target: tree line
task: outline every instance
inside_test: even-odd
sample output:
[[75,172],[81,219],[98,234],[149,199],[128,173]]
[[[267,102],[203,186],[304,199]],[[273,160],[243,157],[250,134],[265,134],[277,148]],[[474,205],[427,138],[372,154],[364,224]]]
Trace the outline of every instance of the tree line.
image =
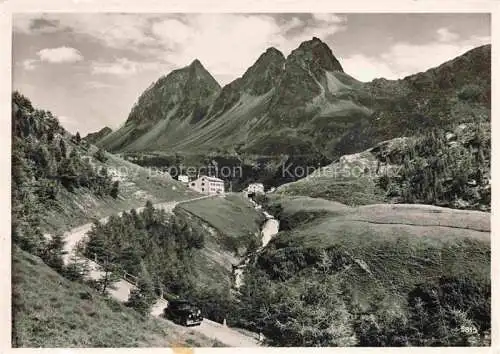
[[489,210],[491,202],[491,192],[489,183],[491,140],[489,126],[478,124],[473,126],[467,125],[463,134],[458,136],[443,130],[434,130],[428,133],[409,140],[407,144],[394,151],[378,156],[382,163],[401,166],[396,176],[385,174],[379,177],[378,183],[386,192],[388,197],[404,203],[419,203],[470,209],[480,209]]
[[281,250],[266,250],[257,261],[245,270],[245,281],[233,305],[232,315],[228,323],[263,333],[271,346],[482,346],[490,344],[491,316],[491,289],[489,281],[473,279],[467,276],[441,276],[435,279],[416,284],[405,294],[406,300],[402,307],[394,305],[394,295],[386,289],[370,290],[369,303],[361,305],[354,294],[338,275],[348,268],[350,260],[334,250],[288,247]]
[[117,199],[119,192],[119,181],[113,182],[105,167],[97,168],[91,163],[90,146],[82,141],[79,132],[73,136],[64,130],[57,118],[51,112],[34,108],[29,99],[18,92],[14,92],[12,96],[12,183],[11,187],[12,209],[12,239],[14,244],[31,253],[49,259],[48,263],[53,263],[52,257],[53,251],[59,247],[62,239],[62,235],[56,235],[50,240],[43,236],[41,225],[42,220],[47,211],[55,209],[62,198],[62,190],[72,193],[80,189],[85,189],[97,197],[103,197],[110,196]]
[[[139,276],[139,288],[144,287],[146,293],[145,298],[151,295],[148,289],[160,289],[167,293],[180,295],[190,293],[195,286],[196,272],[192,265],[192,260],[195,256],[194,251],[204,247],[204,235],[192,227],[181,216],[169,214],[162,209],[156,209],[149,200],[142,211],[131,210],[119,216],[112,216],[104,223],[96,221],[87,235],[87,239],[83,248],[83,254],[92,260],[96,254],[98,259],[105,259],[110,263],[117,265],[120,269],[132,274]],[[160,295],[157,291],[156,296]]]

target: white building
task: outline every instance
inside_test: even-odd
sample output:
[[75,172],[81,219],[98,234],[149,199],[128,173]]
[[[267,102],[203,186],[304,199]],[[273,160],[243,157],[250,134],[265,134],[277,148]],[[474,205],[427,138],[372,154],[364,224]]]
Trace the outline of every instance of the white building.
[[247,188],[247,192],[248,194],[257,193],[264,193],[264,185],[261,183],[251,183]]
[[201,176],[195,180],[189,183],[189,188],[190,188],[200,193],[212,195],[210,194],[219,194],[224,193],[224,181],[218,178],[205,176]]
[[183,183],[188,184],[189,182],[189,176],[185,175],[179,175],[178,178],[179,181]]

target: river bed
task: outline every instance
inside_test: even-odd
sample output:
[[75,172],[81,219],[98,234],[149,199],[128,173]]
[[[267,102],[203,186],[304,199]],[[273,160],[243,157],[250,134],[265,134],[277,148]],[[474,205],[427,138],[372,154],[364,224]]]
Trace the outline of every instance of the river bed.
[[[262,249],[266,247],[267,245],[278,232],[279,230],[279,221],[271,215],[265,211],[263,212],[267,220],[265,222],[261,230],[261,246],[257,249],[256,253],[259,253]],[[235,288],[239,289],[243,283],[243,276],[244,270],[248,264],[252,255],[247,257],[243,263],[234,268],[235,284]],[[261,206],[255,203],[254,202],[256,210],[261,210]]]

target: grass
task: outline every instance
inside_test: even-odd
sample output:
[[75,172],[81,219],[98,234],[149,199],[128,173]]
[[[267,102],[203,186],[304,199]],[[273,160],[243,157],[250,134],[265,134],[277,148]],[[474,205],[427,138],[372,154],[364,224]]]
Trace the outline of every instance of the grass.
[[228,243],[230,239],[243,240],[260,235],[260,229],[265,219],[261,212],[256,211],[250,202],[240,194],[229,194],[222,198],[211,198],[198,200],[181,204],[177,207],[188,212],[204,221],[216,230]]
[[375,292],[382,291],[403,302],[407,292],[417,284],[444,276],[465,276],[482,280],[490,278],[490,213],[474,211],[462,211],[423,205],[414,205],[392,204],[351,207],[330,201],[305,197],[284,197],[274,196],[271,201],[271,205],[280,204],[280,223],[288,225],[288,231],[281,232],[270,243],[270,252],[286,253],[294,249],[322,249],[329,250],[349,260],[335,275],[337,282],[341,283],[362,303],[368,302]]
[[101,296],[86,285],[67,280],[45,264],[38,258],[16,248],[13,252],[12,276],[13,280],[12,298],[13,324],[13,347],[160,347],[183,346],[221,346],[218,342],[214,341],[192,331],[185,331],[159,319],[142,320],[138,313],[113,300]]
[[252,241],[260,244],[260,228],[266,218],[253,208],[252,204],[241,195],[234,193],[221,198],[217,197],[198,200],[180,204],[174,209],[175,213],[184,215],[188,218],[190,225],[202,231],[205,236],[205,244],[203,249],[197,252],[197,256],[192,259],[194,267],[197,271],[197,283],[209,286],[216,285],[220,288],[230,288],[232,283],[232,265],[238,264],[246,253]]
[[297,181],[279,186],[276,193],[289,196],[308,196],[314,198],[321,198],[339,202],[350,206],[365,205],[381,203],[386,202],[385,192],[375,184],[377,173],[377,158],[368,150],[362,152],[343,156],[337,161],[329,165],[320,168],[308,176]]
[[351,178],[316,177],[318,178],[308,178],[284,185],[279,188],[277,193],[289,196],[308,196],[314,198],[321,198],[330,200],[353,206],[381,203],[385,201],[384,192],[377,187],[372,179],[368,177]]

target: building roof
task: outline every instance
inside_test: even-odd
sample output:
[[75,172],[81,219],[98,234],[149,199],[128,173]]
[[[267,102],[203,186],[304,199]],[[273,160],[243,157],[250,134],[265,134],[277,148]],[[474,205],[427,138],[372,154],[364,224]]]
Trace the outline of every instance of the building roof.
[[204,178],[208,180],[208,181],[219,182],[224,182],[223,180],[215,177],[205,176],[200,176],[198,179]]

